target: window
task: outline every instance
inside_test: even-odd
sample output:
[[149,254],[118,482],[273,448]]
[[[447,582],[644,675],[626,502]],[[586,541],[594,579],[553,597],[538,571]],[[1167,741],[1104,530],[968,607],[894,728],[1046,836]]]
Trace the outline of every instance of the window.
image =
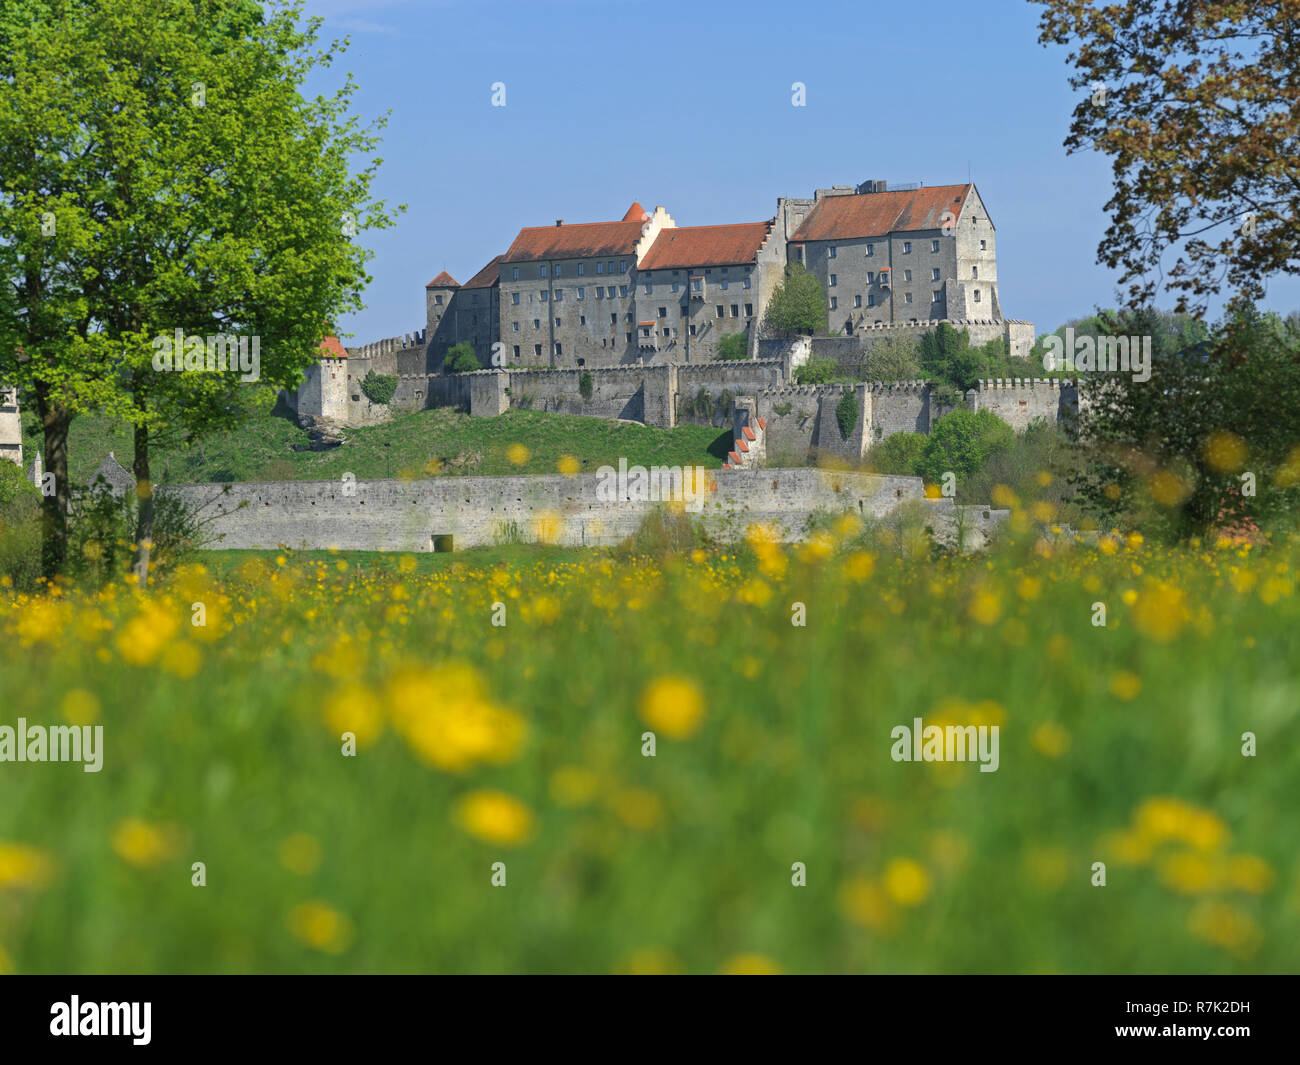
[[557,317],[557,318],[554,319],[554,323],[557,328],[561,325],[561,319]]
[[720,318],[724,317],[724,309],[723,305],[716,305],[716,317]]
[[721,289],[725,291],[728,289],[728,280],[724,279],[721,282]]
[[696,336],[696,325],[692,323],[689,327],[689,336]]
[[661,318],[667,318],[667,308],[662,306],[658,308],[658,316]]
[[540,272],[539,276],[545,278],[548,274],[548,267],[544,264],[540,266]]
[[577,289],[577,299],[581,300],[585,298],[585,288],[580,285]]
[[875,274],[872,270],[867,273],[867,278],[868,284],[875,284]]
[[619,286],[619,293],[621,297],[627,297],[628,293],[628,286],[624,285]]
[[932,280],[936,281],[940,280],[940,270],[937,268],[932,268]]
[[934,290],[932,293],[932,303],[936,303],[940,302],[941,296],[941,290]]
[[804,261],[804,250],[803,245],[797,245],[795,248],[796,257],[797,261],[802,262]]
[[542,353],[542,348],[541,344],[534,344],[535,356],[540,357]]
[[753,313],[753,305],[749,303],[745,303],[745,313],[746,317],[752,317]]
[[679,290],[679,282],[672,282],[672,292],[676,294]]
[[438,294],[435,297],[435,305],[443,305],[443,299],[442,295]]
[[555,270],[554,276],[558,278],[562,275],[562,265],[557,263]]
[[830,309],[837,309],[838,304],[837,297],[830,297]]
[[586,316],[580,316],[580,325],[585,326],[586,324]]
[[512,295],[512,301],[513,305],[520,305],[520,293],[514,292]]
[[542,302],[546,302],[550,296],[546,290],[540,290],[539,297]]
[[606,272],[611,275],[615,273],[614,266],[614,261],[608,261],[606,265]]
[[513,274],[512,279],[517,281],[519,278],[519,268],[515,267],[512,272]]
[[875,298],[874,294],[868,293],[867,298],[867,305],[869,308],[875,306]]
[[735,318],[739,317],[739,308],[737,304],[730,305],[731,317]]
[[633,332],[626,332],[626,339],[628,343],[631,343],[633,339]]
[[585,263],[577,263],[577,276],[584,276],[585,272]]
[[905,294],[905,303],[909,304],[913,302],[913,295],[910,291]]
[[701,292],[702,280],[698,278],[695,278],[691,280],[692,291],[697,292]]
[[667,337],[670,335],[670,329],[666,327],[661,330],[662,336]]
[[540,319],[536,318],[533,321],[533,328],[538,329],[540,328]]
[[513,321],[513,331],[518,332],[520,328],[518,321]]
[[866,257],[874,257],[874,244],[867,244],[866,247]]
[[619,273],[627,273],[627,260],[619,260]]
[[616,327],[617,323],[617,314],[611,314],[611,325]]
[[562,355],[562,347],[560,342],[555,342],[554,347],[554,353],[557,357]]
[[911,243],[910,241],[904,241],[903,244],[903,254],[910,254],[912,250]]
[[605,294],[604,286],[598,286],[596,289],[596,299],[603,299]]
[[972,278],[978,279],[978,266],[972,266]]
[[835,259],[837,251],[836,246],[832,245],[827,248],[827,259]]
[[986,240],[982,239],[980,241],[980,250],[987,250],[987,245]]
[[644,293],[647,295],[653,295],[653,285],[650,283],[646,283],[644,286]]
[[603,270],[604,264],[601,262],[596,262],[596,270],[597,274],[601,274],[605,271]]
[[931,240],[931,249],[932,253],[938,253],[940,249],[940,240]]
[[981,297],[980,290],[976,289],[974,292],[974,302],[981,302]]
[[563,295],[563,289],[557,289],[555,292],[555,301],[557,302],[562,301]]
[[837,274],[829,274],[829,287],[837,287]]
[[912,274],[911,270],[904,270],[904,280],[909,283],[912,279]]
[[728,273],[728,267],[722,266],[721,273],[723,277],[726,277]]
[[519,345],[513,345],[513,355],[515,359],[519,359],[521,350]]
[[748,290],[751,286],[751,281],[749,277],[746,277],[743,281],[743,287]]
[[855,295],[854,300],[854,304],[855,308],[860,308],[862,305],[862,299],[861,295]]

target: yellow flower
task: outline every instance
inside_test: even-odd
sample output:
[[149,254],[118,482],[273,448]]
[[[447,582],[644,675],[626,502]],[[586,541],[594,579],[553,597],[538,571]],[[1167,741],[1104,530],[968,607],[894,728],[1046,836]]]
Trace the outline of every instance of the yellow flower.
[[550,776],[550,795],[558,804],[568,807],[579,807],[589,804],[595,796],[599,787],[599,779],[596,774],[584,768],[573,766],[566,766],[558,769]]
[[190,679],[198,672],[202,662],[202,653],[196,645],[188,641],[178,641],[170,644],[164,652],[160,664],[165,671],[182,679]]
[[343,953],[351,943],[354,936],[354,926],[349,918],[325,902],[313,900],[295,906],[289,915],[287,923],[291,935],[302,944],[312,949],[335,955]]
[[580,470],[580,463],[578,459],[571,455],[565,454],[557,461],[557,468],[560,473],[567,477],[575,476]]
[[996,589],[984,588],[977,588],[972,596],[969,607],[969,613],[972,618],[981,625],[990,626],[998,621],[1002,612],[1001,596]]
[[174,611],[158,601],[150,600],[143,604],[138,614],[124,626],[116,641],[118,652],[125,661],[135,666],[146,666],[153,662],[171,643],[180,626],[180,621]]
[[523,443],[515,442],[508,447],[506,454],[508,459],[513,465],[522,466],[528,462],[530,457],[530,451]]
[[1176,853],[1165,857],[1160,864],[1160,875],[1163,882],[1172,889],[1184,894],[1196,895],[1214,892],[1220,885],[1220,872],[1218,863],[1204,854],[1192,851]]
[[999,483],[992,488],[991,499],[995,506],[1005,509],[1019,507],[1019,499],[1015,492],[1007,485]]
[[1174,472],[1167,470],[1162,470],[1155,473],[1148,482],[1148,488],[1153,499],[1158,503],[1167,507],[1177,506],[1191,495],[1191,487],[1185,481]]
[[618,791],[610,797],[609,804],[618,817],[631,828],[643,831],[651,830],[659,825],[663,816],[663,805],[658,795],[645,789],[631,788]]
[[477,790],[464,795],[456,806],[455,819],[461,828],[470,834],[487,842],[515,846],[527,839],[534,830],[534,816],[528,807],[518,799],[501,791],[489,790]]
[[179,833],[173,826],[149,823],[139,818],[128,818],[119,822],[112,833],[111,841],[113,848],[119,856],[137,867],[145,868],[156,865],[173,856],[179,845]]
[[1255,855],[1243,854],[1229,858],[1226,867],[1226,877],[1231,886],[1238,890],[1253,894],[1262,894],[1270,889],[1274,881],[1273,871],[1265,860]]
[[322,859],[322,849],[318,840],[310,834],[299,832],[286,837],[280,844],[278,850],[279,861],[284,868],[300,876],[308,876],[317,869]]
[[361,684],[353,683],[345,685],[330,697],[325,706],[324,715],[329,728],[333,734],[340,737],[347,732],[354,733],[358,747],[368,747],[377,740],[383,729],[382,709],[378,698],[367,688]]
[[1243,957],[1253,953],[1262,938],[1262,933],[1258,925],[1250,915],[1227,903],[1207,900],[1197,905],[1189,915],[1188,922],[1189,929],[1194,936]]
[[559,513],[552,511],[541,511],[533,518],[532,525],[533,536],[538,541],[545,544],[553,544],[558,543],[564,528],[564,519]]
[[845,564],[845,572],[852,579],[860,582],[869,579],[873,574],[875,567],[875,556],[866,552],[855,552],[849,556]]
[[1134,829],[1151,841],[1177,839],[1205,851],[1217,849],[1228,840],[1227,826],[1211,811],[1199,809],[1179,799],[1170,797],[1155,797],[1145,801],[1137,810],[1134,817]]
[[1133,611],[1135,624],[1141,633],[1158,642],[1169,642],[1176,638],[1190,618],[1190,611],[1187,605],[1184,591],[1171,583],[1157,580],[1148,580]]
[[673,739],[685,739],[694,734],[700,726],[704,712],[703,696],[694,681],[684,677],[669,675],[653,680],[642,693],[640,705],[642,719],[656,732]]
[[1115,697],[1124,701],[1130,701],[1138,695],[1142,686],[1141,679],[1131,671],[1122,670],[1110,676],[1109,685],[1109,690]]
[[887,932],[893,929],[898,921],[898,912],[885,889],[875,882],[863,876],[854,876],[844,883],[839,892],[839,905],[850,921],[878,932]]
[[74,726],[90,725],[100,717],[100,701],[94,694],[84,689],[77,688],[65,693],[61,703],[61,711],[64,719]]
[[489,701],[482,677],[469,665],[453,664],[427,669],[401,670],[388,685],[387,695],[394,725],[419,758],[438,769],[460,773],[480,762],[503,764],[517,756],[525,733],[525,723],[518,715]]
[[38,889],[47,884],[53,874],[54,863],[45,852],[29,844],[0,841],[0,888],[11,887]]
[[1020,597],[1027,601],[1032,601],[1037,599],[1041,591],[1042,583],[1040,579],[1027,576],[1023,576],[1017,583],[1017,592]]
[[742,953],[732,957],[725,962],[720,971],[721,975],[781,975],[781,970],[775,962],[765,956],[754,953]]
[[1218,473],[1233,473],[1239,471],[1245,464],[1247,456],[1247,447],[1245,441],[1239,436],[1231,432],[1220,430],[1210,434],[1204,443],[1203,454],[1208,465]]
[[928,896],[930,891],[929,876],[920,864],[910,859],[894,859],[887,865],[883,879],[885,888],[892,900],[902,906],[911,907],[921,904]]
[[1038,752],[1050,758],[1060,758],[1069,747],[1071,742],[1070,734],[1061,726],[1053,722],[1044,722],[1037,727],[1031,736],[1031,743]]

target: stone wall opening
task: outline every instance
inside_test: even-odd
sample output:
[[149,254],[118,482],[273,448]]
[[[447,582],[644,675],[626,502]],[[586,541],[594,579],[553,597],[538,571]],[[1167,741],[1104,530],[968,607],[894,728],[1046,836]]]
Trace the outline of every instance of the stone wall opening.
[[453,535],[449,534],[431,534],[432,550],[436,553],[450,552],[454,551]]

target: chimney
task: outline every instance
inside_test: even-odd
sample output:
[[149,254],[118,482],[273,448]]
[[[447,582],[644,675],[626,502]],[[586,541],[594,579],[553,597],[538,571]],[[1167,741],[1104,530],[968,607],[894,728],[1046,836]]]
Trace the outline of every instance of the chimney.
[[564,224],[563,219],[557,219],[555,223],[556,227],[560,227]]

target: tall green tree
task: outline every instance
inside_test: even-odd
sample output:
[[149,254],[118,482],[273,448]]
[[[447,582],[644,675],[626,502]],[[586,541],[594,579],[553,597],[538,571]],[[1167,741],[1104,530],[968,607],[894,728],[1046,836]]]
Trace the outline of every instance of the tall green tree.
[[[14,371],[36,400],[57,492],[51,500],[49,569],[59,566],[66,545],[67,428],[78,412],[96,406],[134,426],[133,470],[141,491],[136,574],[147,577],[153,515],[150,446],[159,438],[190,439],[228,424],[281,387],[294,387],[313,357],[328,320],[359,306],[368,255],[354,240],[363,229],[392,224],[386,209],[369,196],[378,159],[353,175],[350,159],[373,151],[382,121],[365,130],[351,113],[352,81],[329,97],[305,97],[304,80],[338,53],[338,44],[317,50],[318,19],[301,26],[298,2],[265,13],[247,0],[47,0],[48,18],[5,27],[13,76],[0,82],[0,154],[22,162],[0,176],[0,277],[11,281],[15,295],[0,317],[27,357]],[[172,368],[160,368],[157,340],[177,336],[203,339],[178,352]],[[243,341],[243,366],[221,372],[209,368],[228,347],[225,337]]]

